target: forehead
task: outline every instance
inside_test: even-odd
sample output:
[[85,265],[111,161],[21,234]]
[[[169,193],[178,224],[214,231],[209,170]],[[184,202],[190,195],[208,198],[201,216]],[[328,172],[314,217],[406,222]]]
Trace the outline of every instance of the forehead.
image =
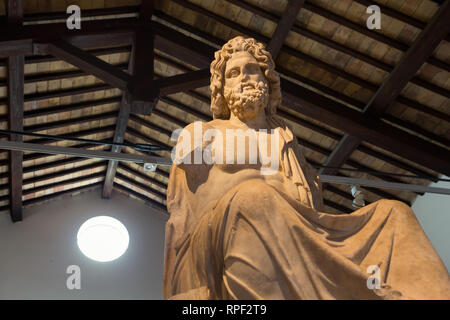
[[244,65],[248,63],[257,63],[257,62],[253,55],[249,53],[246,51],[240,51],[232,54],[231,58],[227,61],[226,65],[226,69],[229,69],[238,66]]

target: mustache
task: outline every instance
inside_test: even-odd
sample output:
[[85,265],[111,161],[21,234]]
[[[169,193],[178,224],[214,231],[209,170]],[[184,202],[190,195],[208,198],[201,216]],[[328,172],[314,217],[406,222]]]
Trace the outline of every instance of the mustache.
[[249,88],[255,90],[255,89],[260,91],[265,89],[266,86],[264,82],[246,81],[248,82],[242,83],[240,84],[236,91],[237,91],[240,93],[241,93],[245,90],[243,89]]
[[249,81],[241,83],[239,85],[231,89],[225,90],[224,91],[224,95],[227,97],[247,95],[248,93],[244,92],[246,88],[250,89],[253,94],[258,94],[256,93],[262,94],[268,92],[268,85],[262,81],[258,82],[254,81]]

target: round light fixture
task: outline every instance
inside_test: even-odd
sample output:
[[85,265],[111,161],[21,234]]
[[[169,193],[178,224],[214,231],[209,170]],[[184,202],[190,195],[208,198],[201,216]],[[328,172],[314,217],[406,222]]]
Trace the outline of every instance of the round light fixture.
[[80,228],[77,235],[77,244],[83,254],[89,258],[96,261],[105,262],[111,261],[118,258],[127,250],[129,242],[129,235],[127,230],[123,224],[117,219],[107,216],[98,216],[90,219],[83,223]]

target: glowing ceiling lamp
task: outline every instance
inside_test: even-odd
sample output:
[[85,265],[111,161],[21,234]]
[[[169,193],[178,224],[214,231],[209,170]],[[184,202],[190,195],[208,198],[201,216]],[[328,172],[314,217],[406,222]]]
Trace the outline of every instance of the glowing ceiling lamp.
[[117,219],[107,216],[98,216],[88,220],[81,225],[77,235],[77,244],[83,254],[89,258],[96,261],[105,262],[111,261],[117,259],[127,250],[129,242],[129,235],[127,230],[123,224]]

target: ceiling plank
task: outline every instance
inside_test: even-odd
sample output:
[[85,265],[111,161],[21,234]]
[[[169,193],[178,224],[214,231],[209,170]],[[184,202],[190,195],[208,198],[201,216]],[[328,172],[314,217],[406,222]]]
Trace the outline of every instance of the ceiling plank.
[[[18,131],[23,131],[24,97],[24,55],[17,55],[8,57],[8,93],[9,119],[9,130]],[[23,166],[23,152],[19,151],[10,151],[9,156],[9,187],[11,218],[14,223],[23,219],[22,210],[22,196]],[[22,0],[6,0],[6,7],[9,30],[18,30],[22,23],[23,15],[23,4]],[[22,141],[22,136],[18,135],[10,135],[10,141]]]
[[[412,45],[401,59],[398,64],[386,79],[364,108],[363,113],[369,116],[379,118],[389,107],[399,95],[403,89],[414,76],[422,65],[431,55],[435,49],[448,33],[450,29],[448,22],[450,19],[450,1],[447,1],[438,11],[435,15],[432,20],[420,34]],[[359,138],[345,135],[331,155],[325,162],[326,166],[341,167],[349,158],[351,154],[355,151],[362,140]],[[340,170],[336,168],[323,168],[319,170],[319,174],[334,174]]]
[[300,10],[304,3],[304,0],[289,0],[289,1],[277,26],[267,47],[267,50],[271,53],[273,60],[276,60],[280,50],[287,36],[293,25]]
[[79,48],[63,40],[56,40],[56,41],[46,44],[39,45],[39,51],[52,55],[77,67],[87,73],[95,76],[114,87],[118,88],[124,91],[128,91],[132,77],[127,73],[116,67],[98,58],[94,55]]

